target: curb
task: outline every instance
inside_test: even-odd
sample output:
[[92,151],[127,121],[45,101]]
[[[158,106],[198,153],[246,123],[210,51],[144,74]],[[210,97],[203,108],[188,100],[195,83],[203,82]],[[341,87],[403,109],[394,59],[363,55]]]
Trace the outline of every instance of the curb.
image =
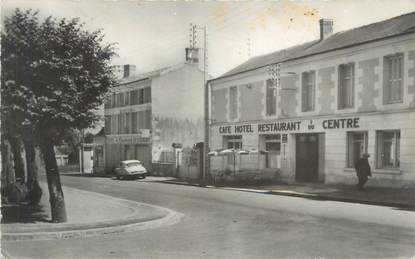
[[212,188],[228,190],[239,191],[264,194],[284,196],[303,198],[325,201],[333,201],[371,205],[390,207],[411,211],[415,211],[415,206],[408,204],[394,202],[378,201],[374,201],[357,199],[341,197],[336,197],[325,195],[321,195],[291,191],[287,191],[281,190],[282,191],[270,190],[264,190],[244,188],[230,187],[218,187],[209,185],[203,186],[202,185],[183,182],[177,181],[159,181],[159,182],[167,184],[184,185],[197,187],[208,188]]
[[[98,223],[79,224],[60,226],[62,228],[75,228],[57,231],[51,228],[51,231],[43,230],[39,232],[27,232],[15,233],[2,231],[1,236],[2,240],[7,241],[24,241],[41,240],[72,239],[79,239],[96,236],[130,232],[140,230],[150,229],[177,224],[185,215],[170,209],[150,204],[123,199],[110,196],[69,187],[65,187],[68,188],[75,189],[79,192],[83,192],[102,197],[106,199],[110,199],[114,201],[123,203],[124,206],[134,210],[128,219],[97,222]],[[149,218],[136,218],[130,217],[138,214],[134,207],[144,205],[164,212],[167,214],[161,217]]]

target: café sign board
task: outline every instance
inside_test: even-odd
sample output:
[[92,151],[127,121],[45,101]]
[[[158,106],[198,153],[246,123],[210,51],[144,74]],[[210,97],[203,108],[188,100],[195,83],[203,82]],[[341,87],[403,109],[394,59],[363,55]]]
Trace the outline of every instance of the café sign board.
[[277,133],[300,132],[314,131],[318,130],[320,131],[340,129],[353,129],[360,128],[360,117],[353,117],[351,118],[325,119],[313,120],[300,120],[276,122],[256,123],[251,124],[231,125],[224,125],[218,127],[218,133],[223,135],[232,134],[269,133]]

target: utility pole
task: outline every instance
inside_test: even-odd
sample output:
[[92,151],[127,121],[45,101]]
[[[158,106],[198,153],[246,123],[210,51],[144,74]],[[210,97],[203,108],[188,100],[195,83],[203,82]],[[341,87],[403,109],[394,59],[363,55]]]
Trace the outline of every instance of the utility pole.
[[196,30],[200,30],[203,31],[203,51],[204,55],[203,64],[203,74],[204,96],[204,121],[205,121],[203,153],[203,166],[202,179],[204,186],[206,183],[206,178],[208,170],[209,163],[207,154],[209,149],[209,144],[208,146],[209,140],[209,85],[207,84],[208,70],[208,54],[207,56],[208,49],[207,42],[208,44],[207,36],[208,38],[207,31],[207,27],[205,26],[200,27],[195,25],[191,25],[191,47],[195,48],[197,41],[197,34]]

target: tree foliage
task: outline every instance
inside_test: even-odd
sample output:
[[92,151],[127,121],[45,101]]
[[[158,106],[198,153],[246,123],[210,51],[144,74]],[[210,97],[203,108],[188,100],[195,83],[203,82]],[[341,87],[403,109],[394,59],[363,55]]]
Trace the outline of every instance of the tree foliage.
[[77,19],[66,20],[49,17],[41,22],[37,13],[30,10],[24,11],[16,9],[12,16],[5,18],[1,42],[2,52],[2,94],[3,104],[2,113],[13,118],[13,123],[7,123],[13,130],[34,130],[35,135],[44,134],[50,137],[59,137],[59,133],[69,128],[76,129],[87,128],[99,119],[94,112],[102,103],[108,91],[115,83],[113,74],[111,70],[110,61],[115,54],[113,44],[103,44],[104,36],[101,30],[90,32],[85,29],[85,25]]
[[[2,60],[1,96],[2,100],[1,115],[4,134],[22,138],[30,149],[30,154],[34,154],[34,146],[39,144],[45,162],[49,191],[53,222],[66,222],[66,211],[54,149],[54,145],[62,141],[68,135],[68,131],[75,131],[92,126],[100,118],[94,112],[104,101],[108,92],[115,83],[115,78],[110,65],[111,58],[115,55],[113,44],[104,43],[104,36],[101,30],[90,32],[85,29],[85,25],[77,19],[58,19],[51,17],[41,20],[37,12],[16,9],[12,15],[4,19],[1,42]],[[33,157],[29,160],[34,161]]]

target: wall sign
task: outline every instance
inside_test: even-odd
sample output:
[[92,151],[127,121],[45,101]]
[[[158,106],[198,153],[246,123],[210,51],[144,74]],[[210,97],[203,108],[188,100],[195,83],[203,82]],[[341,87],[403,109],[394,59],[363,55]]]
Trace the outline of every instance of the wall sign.
[[329,119],[319,120],[314,120],[292,121],[276,122],[266,123],[250,124],[234,125],[218,126],[218,133],[223,135],[230,134],[270,133],[289,132],[295,132],[299,131],[303,132],[312,131],[310,132],[337,129],[349,129],[360,128],[360,119],[361,118],[357,117],[352,118]]

